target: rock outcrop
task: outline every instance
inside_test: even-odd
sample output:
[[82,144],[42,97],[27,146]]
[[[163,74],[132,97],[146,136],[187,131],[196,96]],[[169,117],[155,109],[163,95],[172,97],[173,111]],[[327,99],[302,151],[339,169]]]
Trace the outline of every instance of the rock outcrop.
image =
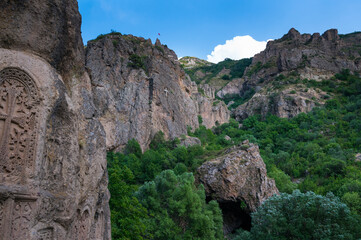
[[110,240],[110,213],[108,204],[109,196],[107,185],[108,180],[107,173],[105,131],[97,117],[95,105],[93,101],[90,77],[85,71],[85,56],[80,31],[81,20],[76,1],[70,0],[55,0],[47,1],[31,0],[29,1],[0,1],[0,8],[0,222],[0,239],[8,240],[29,239],[33,240],[48,239]]
[[295,70],[302,78],[315,76],[316,80],[320,76],[327,78],[339,72],[343,69],[349,69],[352,71],[357,71],[361,70],[361,47],[358,45],[361,40],[361,34],[358,33],[339,36],[336,29],[331,29],[327,31],[322,35],[318,33],[310,34],[301,34],[293,28],[289,32],[280,39],[268,42],[266,49],[262,52],[254,56],[252,63],[245,72],[247,85],[257,85],[261,78],[265,83],[281,73],[285,74]]
[[199,127],[198,115],[203,118],[203,124],[210,129],[217,122],[221,124],[228,121],[230,115],[226,106],[221,102],[214,102],[214,91],[208,86],[199,87],[203,93],[198,93],[198,87],[184,72],[180,65],[174,52],[166,46],[161,44],[158,39],[154,46],[151,41],[129,35],[122,35],[118,33],[113,33],[96,40],[87,43],[86,64],[91,76],[95,106],[99,111],[100,120],[106,131],[108,149],[122,149],[130,139],[135,138],[140,144],[142,149],[146,149],[155,134],[159,131],[163,131],[166,138],[171,139],[187,133],[187,125],[195,129]]
[[40,56],[44,59],[61,74],[66,85],[70,87],[70,82],[73,75],[82,75],[84,71],[84,48],[81,35],[81,16],[78,10],[78,5],[76,0],[53,0],[45,2],[37,0],[21,1],[10,1],[6,0],[0,2],[0,17],[1,21],[0,28],[1,35],[0,44],[2,48],[24,51]]
[[294,117],[300,113],[304,112],[308,112],[312,110],[315,106],[319,106],[325,102],[325,96],[329,96],[325,92],[321,91],[322,90],[317,91],[313,89],[307,89],[307,92],[303,91],[303,89],[298,91],[294,90],[295,89],[291,87],[278,92],[269,92],[261,91],[255,94],[250,100],[233,110],[233,114],[238,121],[242,120],[250,116],[255,115],[261,115],[272,114],[282,118],[290,118]]
[[[312,109],[315,105],[323,103],[318,101],[323,95],[312,96],[308,94],[311,98],[304,96],[301,92],[308,88],[303,82],[304,79],[320,81],[324,79],[329,79],[337,73],[344,69],[349,69],[353,72],[359,72],[361,69],[361,48],[359,44],[361,40],[361,33],[355,33],[344,35],[339,35],[336,29],[327,30],[324,34],[314,33],[313,35],[307,34],[300,34],[296,29],[292,29],[280,39],[268,42],[266,49],[262,52],[254,56],[252,63],[246,70],[241,84],[236,79],[223,88],[225,92],[221,91],[218,96],[222,97],[228,92],[237,93],[241,96],[252,88],[256,92],[261,91],[262,98],[256,94],[249,104],[240,107],[233,112],[237,119],[241,119],[258,111],[264,116],[270,113],[285,117],[289,117],[300,112],[306,112]],[[291,101],[284,101],[284,98],[280,97],[278,102],[272,102],[272,106],[264,106],[270,102],[269,96],[276,95],[284,95],[284,88],[293,88],[296,94],[286,96]],[[300,98],[306,97],[310,103],[304,104]],[[283,109],[291,109],[291,114],[285,113]],[[283,106],[279,108],[274,108],[274,106]],[[298,110],[293,111],[294,107]]]
[[361,162],[361,153],[357,153],[355,156],[355,161],[357,162]]
[[[213,160],[207,161],[197,170],[199,182],[203,184],[208,197],[218,201],[223,211],[224,221],[224,232],[227,234],[238,228],[244,224],[245,219],[241,219],[241,215],[247,213],[255,211],[257,207],[261,205],[263,201],[275,194],[278,194],[278,190],[273,179],[268,179],[267,174],[266,167],[260,155],[258,146],[248,142],[248,140],[243,142],[240,146],[229,149],[226,154]],[[241,203],[244,203],[244,209],[240,209]]]
[[197,145],[201,145],[201,142],[199,138],[195,137],[185,136],[185,138],[181,138],[179,143],[178,146],[190,147],[191,146]]
[[205,66],[210,66],[214,64],[205,60],[194,57],[185,56],[187,57],[183,57],[179,60],[184,69],[190,69]]
[[240,95],[240,90],[244,81],[244,79],[242,78],[237,78],[235,79],[234,79],[225,86],[220,90],[217,92],[217,96],[220,98],[223,98],[227,96],[235,96]]

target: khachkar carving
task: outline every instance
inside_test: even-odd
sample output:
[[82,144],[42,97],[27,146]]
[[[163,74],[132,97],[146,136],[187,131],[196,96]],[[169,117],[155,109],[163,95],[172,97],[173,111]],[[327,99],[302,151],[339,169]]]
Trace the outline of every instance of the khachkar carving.
[[9,198],[5,200],[0,200],[0,217],[1,221],[0,230],[0,239],[16,240],[23,239],[30,239],[30,229],[33,218],[35,202],[37,200],[32,198],[24,199],[13,199]]
[[36,141],[37,113],[40,99],[36,85],[32,78],[22,70],[15,68],[6,68],[0,72],[0,182],[10,182],[15,183],[24,182],[28,174],[32,172],[35,157]]
[[31,218],[32,220],[32,202],[26,202],[17,201],[15,204],[13,211],[13,216],[11,230],[12,239],[27,239],[31,238],[29,237],[30,229],[29,229]]

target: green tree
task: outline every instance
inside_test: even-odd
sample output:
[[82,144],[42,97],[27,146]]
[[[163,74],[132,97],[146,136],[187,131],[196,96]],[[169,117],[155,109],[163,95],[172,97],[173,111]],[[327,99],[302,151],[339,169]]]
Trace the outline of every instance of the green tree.
[[129,154],[133,154],[137,157],[140,158],[142,154],[142,152],[141,148],[139,144],[135,139],[130,139],[132,140],[129,140],[125,148],[124,153],[124,154],[128,155]]
[[205,193],[202,187],[196,188],[194,184],[194,178],[192,173],[184,173],[181,175],[177,175],[171,170],[166,170],[156,177],[154,181],[145,183],[139,190],[136,195],[143,206],[148,209],[149,218],[145,219],[144,223],[148,227],[148,231],[153,235],[153,239],[160,239],[164,240],[177,239],[205,239],[209,240],[216,239],[223,239],[222,222],[221,212],[216,201],[212,201],[207,205],[205,201]]
[[331,239],[357,239],[361,237],[361,221],[359,216],[352,214],[348,207],[344,204],[336,197],[331,192],[325,196],[317,195],[312,192],[302,193],[296,189],[292,194],[283,193],[279,195],[269,198],[252,216],[252,226],[251,233],[247,239],[268,240],[305,239],[306,240],[312,239],[316,240]]
[[111,212],[112,239],[119,240],[117,239],[141,240],[146,232],[146,226],[143,220],[147,218],[147,211],[133,195],[137,188],[135,185],[130,184],[134,178],[133,174],[130,169],[125,166],[121,166],[113,161],[111,165],[108,169],[109,175],[109,189],[111,196],[111,198],[109,203]]

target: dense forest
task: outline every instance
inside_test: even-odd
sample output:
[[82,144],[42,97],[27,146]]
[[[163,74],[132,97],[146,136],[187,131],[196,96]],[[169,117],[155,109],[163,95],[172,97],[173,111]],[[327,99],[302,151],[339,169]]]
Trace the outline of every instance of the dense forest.
[[333,95],[324,105],[314,108],[310,113],[302,113],[291,119],[284,119],[270,115],[264,118],[256,115],[239,122],[233,119],[228,123],[209,129],[202,126],[198,129],[189,129],[188,135],[199,138],[202,144],[189,147],[179,146],[179,139],[166,141],[162,132],[157,133],[150,145],[150,149],[142,153],[139,144],[134,140],[130,140],[123,153],[108,153],[109,187],[112,196],[110,200],[113,239],[223,239],[221,211],[216,201],[206,202],[205,192],[202,185],[194,185],[194,175],[198,167],[204,162],[222,154],[224,150],[247,139],[251,142],[259,145],[262,157],[267,166],[268,176],[274,179],[281,194],[268,199],[252,216],[252,226],[251,231],[240,230],[228,238],[238,239],[361,239],[361,160],[355,157],[361,150],[361,78],[345,70],[331,79],[319,82],[307,80],[307,87],[318,88]]

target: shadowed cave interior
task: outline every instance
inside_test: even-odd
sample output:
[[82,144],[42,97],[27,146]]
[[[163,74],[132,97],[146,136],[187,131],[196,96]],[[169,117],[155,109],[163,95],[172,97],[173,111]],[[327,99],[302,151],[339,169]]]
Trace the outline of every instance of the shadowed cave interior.
[[[242,206],[242,201],[221,201],[223,202],[218,201],[220,207],[222,211],[223,221],[223,230],[225,235],[227,235],[231,233],[235,233],[235,231],[241,228],[245,230],[250,231],[251,227],[251,218],[250,213],[247,209],[247,207]],[[207,197],[207,202],[211,201],[212,199]]]

